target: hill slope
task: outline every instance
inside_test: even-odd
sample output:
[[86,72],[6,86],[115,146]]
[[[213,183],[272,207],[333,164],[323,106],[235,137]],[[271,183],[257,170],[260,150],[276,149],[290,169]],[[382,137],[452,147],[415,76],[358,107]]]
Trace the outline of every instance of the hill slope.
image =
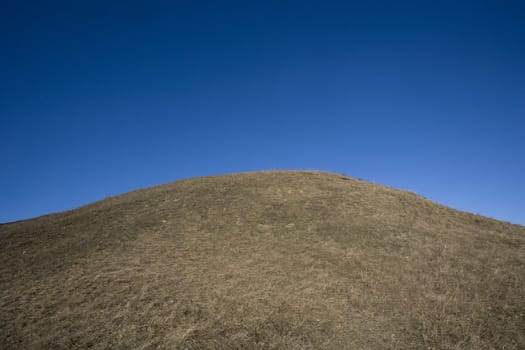
[[75,210],[0,226],[0,344],[11,349],[438,349],[525,349],[525,228],[461,212],[431,202],[414,194],[332,174],[310,172],[258,172],[186,180],[116,196]]

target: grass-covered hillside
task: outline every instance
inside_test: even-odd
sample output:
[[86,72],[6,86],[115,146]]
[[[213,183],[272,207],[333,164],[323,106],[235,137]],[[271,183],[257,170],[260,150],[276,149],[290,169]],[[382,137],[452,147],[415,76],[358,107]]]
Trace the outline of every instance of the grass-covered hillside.
[[525,228],[444,207],[414,194],[334,174],[315,172],[260,172],[191,179],[137,191],[114,197],[71,211],[0,226],[0,347],[4,349],[477,349],[525,349]]

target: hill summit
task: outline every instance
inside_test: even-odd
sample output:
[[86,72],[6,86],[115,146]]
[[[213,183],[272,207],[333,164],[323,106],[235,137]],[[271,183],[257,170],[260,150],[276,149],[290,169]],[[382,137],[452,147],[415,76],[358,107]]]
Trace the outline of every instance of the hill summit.
[[112,197],[78,209],[19,222],[0,225],[0,344],[9,349],[525,349],[525,227],[514,225],[455,210],[427,200],[415,194],[335,174],[319,172],[269,171],[188,179]]

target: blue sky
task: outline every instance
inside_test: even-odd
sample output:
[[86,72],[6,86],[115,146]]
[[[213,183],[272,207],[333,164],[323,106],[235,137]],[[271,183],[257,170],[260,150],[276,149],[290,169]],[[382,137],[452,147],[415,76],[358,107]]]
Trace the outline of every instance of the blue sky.
[[189,177],[266,169],[317,169],[340,173],[411,191],[455,208],[525,225],[525,6],[518,1],[275,1],[260,1],[88,1],[4,2],[0,14],[0,157],[0,223],[74,208],[114,194]]

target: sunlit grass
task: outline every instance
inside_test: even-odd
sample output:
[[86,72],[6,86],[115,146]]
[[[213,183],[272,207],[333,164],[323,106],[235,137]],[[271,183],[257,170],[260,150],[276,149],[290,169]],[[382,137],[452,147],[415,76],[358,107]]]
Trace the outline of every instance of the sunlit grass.
[[1,249],[0,262],[0,343],[7,349],[433,349],[525,349],[525,228],[461,212],[432,203],[419,196],[335,174],[312,172],[261,172],[186,180],[115,197],[72,211],[0,226]]

